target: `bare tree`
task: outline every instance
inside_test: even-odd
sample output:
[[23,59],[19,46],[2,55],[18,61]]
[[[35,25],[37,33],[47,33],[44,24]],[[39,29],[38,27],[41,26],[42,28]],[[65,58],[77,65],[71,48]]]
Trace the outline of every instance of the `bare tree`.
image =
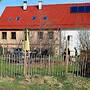
[[87,31],[88,30],[83,30],[78,32],[79,34],[80,47],[81,50],[90,50],[90,31],[89,30]]

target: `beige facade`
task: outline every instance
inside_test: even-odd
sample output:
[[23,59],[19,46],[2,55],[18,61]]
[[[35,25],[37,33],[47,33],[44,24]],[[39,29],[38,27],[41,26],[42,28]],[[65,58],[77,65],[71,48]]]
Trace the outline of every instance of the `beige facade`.
[[[19,45],[22,39],[24,34],[23,35],[23,31],[0,31],[0,45],[4,46],[3,45],[6,47],[10,48],[15,47],[19,47]],[[16,32],[16,39],[11,39],[11,32]],[[7,37],[6,35],[7,38],[6,39],[2,39],[2,32],[7,32]]]
[[[36,48],[47,48],[51,47],[53,51],[54,54],[59,54],[60,46],[60,31],[33,31],[29,31],[29,37],[31,49]],[[13,48],[18,47],[16,48],[21,48],[23,43],[24,37],[24,32],[22,31],[0,31],[0,45],[4,47]],[[16,38],[14,39],[12,39],[12,37],[11,33],[14,32],[16,33]],[[5,32],[7,33],[6,37],[8,38],[4,39],[3,40],[3,36],[2,33]],[[50,36],[51,34],[48,33],[51,32],[52,34],[51,38]],[[42,32],[40,35],[38,34],[41,32]],[[41,35],[42,34],[44,35]]]

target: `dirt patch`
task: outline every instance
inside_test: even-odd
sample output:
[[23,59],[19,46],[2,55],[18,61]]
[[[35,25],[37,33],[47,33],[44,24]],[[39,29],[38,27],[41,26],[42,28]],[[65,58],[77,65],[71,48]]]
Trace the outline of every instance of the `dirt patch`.
[[51,86],[57,86],[61,88],[62,88],[63,84],[59,82],[58,82],[57,78],[56,78],[52,76],[53,77],[48,76],[44,76],[43,80],[44,78],[44,83],[45,83]]
[[0,90],[10,90],[5,88],[4,88],[0,88]]
[[0,82],[6,82],[4,81],[8,82],[11,82],[15,81],[15,78],[5,77],[1,78],[0,77]]
[[51,86],[56,86],[62,88],[63,84],[58,81],[57,78],[56,78],[52,76],[46,76],[34,75],[34,76],[28,79],[27,81],[25,80],[20,81],[19,83],[23,85],[28,85],[26,84],[33,85],[35,84],[40,85],[46,85],[44,84]]

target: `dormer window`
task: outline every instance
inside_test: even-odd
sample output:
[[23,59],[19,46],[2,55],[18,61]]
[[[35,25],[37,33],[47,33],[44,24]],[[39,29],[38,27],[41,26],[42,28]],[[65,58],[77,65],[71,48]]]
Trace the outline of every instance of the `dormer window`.
[[49,18],[46,16],[44,16],[43,19],[46,20]]
[[8,21],[12,21],[13,19],[14,18],[10,17],[9,16]]
[[36,18],[36,16],[34,16],[33,15],[32,20],[35,20]]
[[20,19],[20,17],[18,15],[16,18],[16,21],[19,21]]

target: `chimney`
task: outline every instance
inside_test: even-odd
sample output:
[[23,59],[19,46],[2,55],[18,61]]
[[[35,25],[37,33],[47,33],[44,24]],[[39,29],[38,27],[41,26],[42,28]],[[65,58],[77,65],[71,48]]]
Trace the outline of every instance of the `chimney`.
[[38,9],[41,10],[42,8],[42,0],[39,0],[38,3]]
[[27,10],[27,1],[23,1],[23,10]]

